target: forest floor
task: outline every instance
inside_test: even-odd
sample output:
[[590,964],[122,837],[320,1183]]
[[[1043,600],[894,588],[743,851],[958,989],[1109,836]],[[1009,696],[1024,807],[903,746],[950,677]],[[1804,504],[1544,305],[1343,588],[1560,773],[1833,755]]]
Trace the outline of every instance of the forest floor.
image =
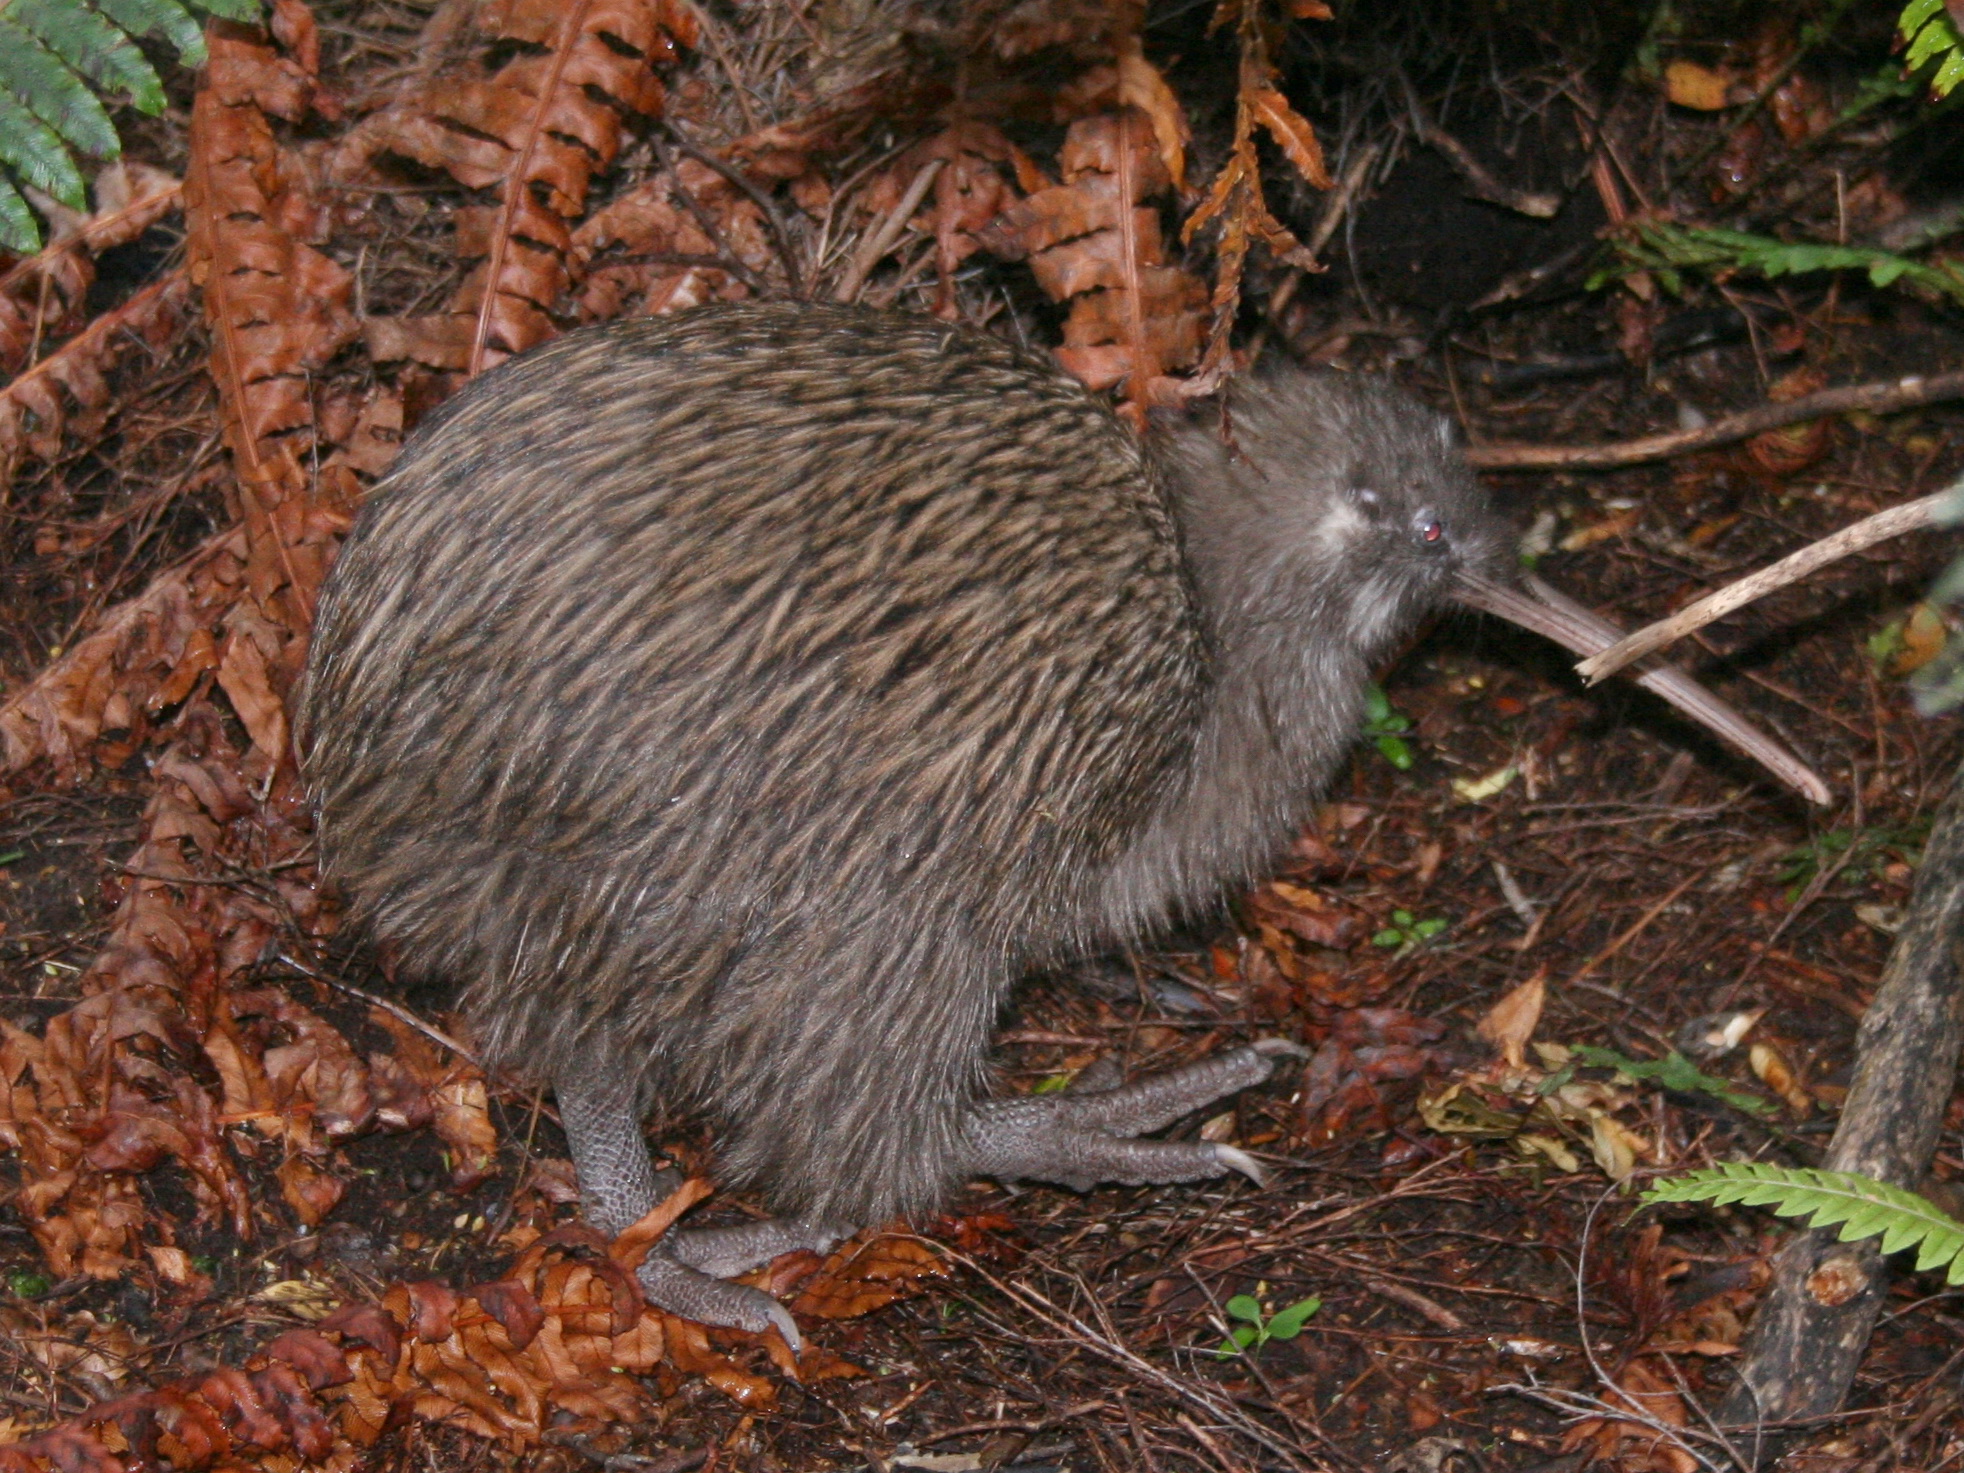
[[[347,1467],[1112,1469],[1671,1470],[1736,1466],[1704,1436],[1787,1224],[1750,1210],[1638,1207],[1647,1176],[1732,1158],[1817,1163],[1848,1087],[1855,1030],[1887,958],[1924,836],[1964,753],[1953,721],[1917,715],[1905,679],[1941,635],[1926,598],[1952,540],[1932,533],[1883,544],[1704,631],[1677,658],[1816,766],[1835,796],[1817,812],[1629,685],[1585,690],[1553,647],[1465,614],[1436,620],[1384,676],[1388,705],[1274,880],[1160,946],[1027,983],[994,1057],[1004,1090],[1052,1089],[1102,1058],[1139,1074],[1281,1032],[1314,1054],[1186,1131],[1241,1144],[1273,1179],[1083,1193],[975,1182],[942,1217],[767,1269],[817,1349],[795,1378],[780,1348],[639,1312],[603,1248],[554,1231],[577,1219],[549,1096],[474,1069],[446,993],[393,984],[317,886],[282,707],[321,567],[400,431],[488,357],[470,338],[497,250],[525,210],[460,161],[466,129],[427,146],[403,119],[450,117],[430,49],[442,43],[492,68],[552,54],[511,4],[503,42],[475,53],[420,6],[323,5],[316,35],[288,0],[271,41],[246,33],[163,118],[132,126],[126,144],[165,184],[134,171],[115,242],[0,276],[17,385],[58,385],[57,413],[15,394],[0,515],[0,966],[0,1468]],[[1842,278],[1726,281],[1688,302],[1570,289],[1505,315],[1401,306],[1371,245],[1449,227],[1380,217],[1347,266],[1253,298],[1271,348],[1395,374],[1482,444],[1593,445],[1716,420],[1787,392],[1943,370],[1964,361],[1959,312]],[[1548,581],[1630,628],[1860,517],[1940,488],[1964,470],[1964,405],[1842,417],[1626,469],[1489,472]],[[522,348],[532,317],[564,326],[672,300],[773,289],[822,217],[845,233],[807,258],[932,308],[934,242],[999,214],[1018,163],[970,137],[944,164],[972,172],[961,201],[932,194],[895,259],[854,251],[894,209],[934,128],[914,115],[853,154],[804,139],[751,148],[743,188],[634,132],[597,144],[614,224],[561,253],[551,313],[513,286],[488,340]],[[1789,1432],[1779,1467],[1840,1473],[1964,1469],[1964,1299],[1903,1265],[1845,1413]],[[778,125],[734,126],[698,33],[670,99],[707,147]],[[892,179],[880,209],[834,221],[808,180],[844,178],[842,159]],[[1964,1096],[1952,1100],[1927,1192],[1964,1199]],[[1699,347],[1629,359],[1632,342],[1698,310],[1726,325]],[[1710,137],[1708,113],[1645,113],[1682,155]],[[1496,370],[1608,350],[1615,362],[1537,381]],[[701,1135],[676,1127],[656,1139],[675,1161],[714,1173]],[[648,5],[634,53],[655,69],[670,9]],[[756,68],[800,30],[758,23],[743,41]],[[458,222],[473,188],[503,202],[501,224]],[[681,177],[710,202],[694,214],[647,187]],[[96,331],[86,371],[40,369]],[[966,277],[951,312],[991,299]],[[985,162],[1003,199],[974,206]],[[1003,288],[1010,315],[1056,322]]]

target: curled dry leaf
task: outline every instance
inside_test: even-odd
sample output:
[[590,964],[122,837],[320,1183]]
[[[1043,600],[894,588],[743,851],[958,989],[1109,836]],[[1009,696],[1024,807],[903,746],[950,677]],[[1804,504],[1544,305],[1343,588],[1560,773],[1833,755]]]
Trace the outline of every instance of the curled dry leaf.
[[861,1234],[836,1248],[790,1306],[794,1313],[822,1319],[857,1317],[920,1290],[924,1279],[948,1277],[948,1268],[932,1247],[918,1238],[881,1229]]
[[234,529],[215,538],[191,556],[157,577],[143,593],[112,610],[89,634],[0,706],[0,760],[6,772],[17,772],[42,759],[51,762],[58,782],[75,782],[95,742],[109,733],[141,738],[153,718],[184,701],[219,660],[210,630],[237,594],[244,572],[246,547],[243,533]]
[[966,118],[904,151],[870,180],[853,202],[864,217],[860,246],[833,295],[837,301],[857,300],[880,259],[897,250],[913,257],[893,279],[867,294],[867,301],[890,302],[930,259],[908,237],[931,237],[938,280],[936,311],[952,312],[953,273],[957,265],[980,248],[1018,259],[1032,249],[1012,232],[990,231],[1018,195],[1049,188],[1051,182],[1034,161],[996,127]]
[[1167,265],[1157,212],[1139,204],[1171,183],[1147,121],[1135,111],[1082,119],[1072,124],[1059,157],[1065,182],[1032,193],[980,232],[981,240],[999,255],[1028,260],[1040,285],[1055,299],[1072,303],[1057,357],[1063,366],[1095,390],[1127,382],[1127,399],[1135,405],[1178,396],[1164,370],[1191,364],[1199,355],[1206,286],[1184,270]]
[[1270,58],[1278,37],[1263,11],[1262,0],[1223,0],[1213,23],[1218,28],[1233,25],[1240,51],[1234,142],[1204,198],[1182,226],[1182,242],[1189,242],[1209,223],[1218,221],[1217,266],[1211,301],[1212,319],[1205,364],[1197,382],[1208,387],[1227,367],[1229,333],[1238,307],[1248,251],[1258,241],[1279,259],[1307,271],[1321,269],[1293,235],[1267,208],[1256,145],[1257,129],[1268,132],[1308,184],[1325,190],[1332,186],[1314,130],[1275,86],[1276,69]]
[[1397,1008],[1359,1008],[1339,1015],[1331,1032],[1312,1057],[1303,1078],[1300,1101],[1304,1131],[1314,1146],[1323,1146],[1350,1130],[1381,1131],[1391,1127],[1391,1102],[1377,1086],[1381,1084],[1418,1078],[1445,1065],[1444,1055],[1435,1046],[1445,1033],[1444,1024]]
[[482,1073],[474,1063],[457,1057],[446,1062],[433,1042],[393,1013],[378,1009],[370,1017],[393,1036],[397,1060],[423,1090],[429,1122],[451,1151],[452,1186],[461,1191],[482,1182],[495,1168],[497,1134],[490,1118],[488,1093]]
[[393,153],[445,171],[468,188],[499,190],[497,204],[458,211],[458,254],[478,263],[443,313],[410,319],[373,319],[367,327],[370,353],[378,360],[410,358],[435,368],[476,372],[553,335],[552,310],[570,285],[571,221],[584,212],[591,178],[611,164],[621,147],[623,115],[660,116],[665,95],[655,70],[697,37],[693,12],[675,0],[492,0],[476,18],[488,47],[524,43],[492,76],[445,76],[360,123],[342,143],[333,167],[339,178],[352,179],[378,157]]
[[95,256],[132,241],[179,204],[179,181],[161,169],[121,160],[102,169],[94,184],[96,211],[90,215],[73,215],[56,205],[50,213],[54,223],[51,240],[44,249],[0,273],[0,369],[17,375],[57,340],[81,327],[85,300],[95,280]]
[[721,174],[694,159],[684,157],[591,216],[572,234],[572,260],[581,277],[578,308],[583,321],[603,321],[626,315],[652,315],[681,310],[715,299],[738,300],[749,293],[732,264],[758,274],[768,270],[773,255],[761,209]]
[[111,398],[108,373],[138,347],[162,349],[181,327],[189,286],[182,274],[174,273],[141,289],[14,376],[0,392],[0,481],[12,478],[25,453],[49,460],[60,452],[66,431],[92,433],[107,419]]
[[1148,118],[1164,165],[1174,187],[1183,193],[1186,189],[1185,150],[1191,136],[1184,109],[1163,76],[1144,55],[1142,40],[1136,28],[1118,42],[1117,99],[1119,106],[1135,108]]
[[1605,1400],[1646,1419],[1648,1423],[1609,1417],[1592,1417],[1577,1422],[1562,1438],[1565,1452],[1587,1448],[1592,1459],[1626,1469],[1665,1473],[1695,1473],[1701,1463],[1685,1447],[1654,1427],[1657,1423],[1673,1430],[1690,1426],[1690,1414],[1670,1369],[1655,1367],[1650,1358],[1638,1358],[1625,1365],[1607,1390]]
[[[294,237],[286,222],[311,215],[307,178],[280,150],[267,114],[302,117],[311,94],[294,64],[248,30],[216,29],[205,80],[193,104],[190,161],[184,187],[188,270],[203,294],[225,433],[243,493],[248,552],[246,585],[264,616],[282,631],[270,660],[274,695],[297,670],[299,648],[285,649],[311,620],[314,595],[345,517],[314,502],[302,460],[315,449],[310,377],[353,337],[356,327],[348,306],[352,281],[338,263]],[[284,755],[283,746],[262,749],[275,764]],[[263,724],[255,736],[283,737]]]
[[1534,975],[1508,992],[1491,1007],[1476,1026],[1477,1035],[1495,1049],[1509,1067],[1519,1070],[1526,1067],[1525,1050],[1538,1024],[1546,1000],[1546,971],[1538,970]]
[[632,1272],[638,1267],[653,1246],[683,1214],[712,1193],[713,1187],[707,1178],[696,1177],[689,1179],[637,1221],[622,1231],[610,1247],[609,1254],[625,1271]]

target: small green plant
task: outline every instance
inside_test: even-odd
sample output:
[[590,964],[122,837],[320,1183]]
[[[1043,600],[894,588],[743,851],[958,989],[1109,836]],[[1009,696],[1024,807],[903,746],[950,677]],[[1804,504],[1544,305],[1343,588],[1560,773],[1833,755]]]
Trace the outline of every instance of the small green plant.
[[1638,271],[1648,272],[1673,295],[1682,295],[1687,272],[1720,278],[1744,272],[1769,278],[1812,272],[1856,269],[1866,272],[1872,285],[1886,287],[1900,283],[1929,297],[1964,305],[1964,268],[1944,259],[1926,263],[1879,249],[1810,242],[1789,242],[1773,237],[1715,228],[1686,226],[1655,218],[1635,218],[1608,238],[1612,258],[1593,272],[1588,283],[1591,290]]
[[1321,1297],[1309,1296],[1269,1315],[1258,1295],[1266,1293],[1267,1283],[1257,1283],[1257,1295],[1237,1295],[1229,1299],[1224,1307],[1229,1319],[1243,1322],[1229,1328],[1228,1336],[1214,1353],[1218,1359],[1257,1354],[1270,1340],[1289,1340],[1295,1338],[1321,1307]]
[[1901,13],[1898,25],[1898,35],[1905,44],[1904,68],[1906,73],[1913,74],[1931,66],[1928,84],[1931,95],[1938,98],[1948,95],[1964,78],[1964,39],[1943,0],[1910,0]]
[[1758,1163],[1735,1162],[1654,1183],[1643,1195],[1643,1203],[1704,1202],[1768,1207],[1782,1217],[1807,1217],[1814,1228],[1840,1224],[1839,1240],[1849,1242],[1880,1236],[1884,1254],[1917,1247],[1916,1270],[1946,1269],[1949,1284],[1964,1284],[1964,1226],[1915,1193],[1859,1174]]
[[1374,683],[1366,688],[1365,718],[1362,733],[1388,762],[1402,771],[1411,769],[1415,759],[1410,745],[1403,735],[1411,730],[1411,721],[1392,706],[1387,695],[1381,687]]
[[1387,948],[1395,947],[1408,951],[1448,928],[1450,921],[1439,917],[1420,919],[1407,910],[1399,909],[1393,912],[1388,925],[1372,937],[1372,945]]
[[1702,1094],[1749,1113],[1764,1115],[1772,1113],[1776,1107],[1765,1098],[1735,1089],[1723,1079],[1701,1072],[1686,1056],[1675,1050],[1658,1060],[1634,1060],[1615,1050],[1588,1045],[1573,1045],[1569,1050],[1570,1063],[1542,1082],[1541,1093],[1549,1093],[1567,1083],[1577,1066],[1613,1069],[1635,1082],[1653,1083],[1659,1088],[1679,1093]]
[[0,855],[0,866],[10,865],[18,861],[25,856],[25,850],[15,849]]
[[7,1287],[12,1294],[19,1298],[33,1298],[48,1293],[53,1283],[46,1275],[34,1272],[17,1270],[7,1274]]
[[1846,856],[1839,875],[1854,884],[1873,878],[1891,861],[1913,865],[1918,861],[1928,825],[1914,825],[1905,827],[1873,827],[1856,830],[1842,829],[1825,831],[1787,853],[1781,860],[1778,879],[1787,886],[1787,900],[1793,903],[1821,871]]

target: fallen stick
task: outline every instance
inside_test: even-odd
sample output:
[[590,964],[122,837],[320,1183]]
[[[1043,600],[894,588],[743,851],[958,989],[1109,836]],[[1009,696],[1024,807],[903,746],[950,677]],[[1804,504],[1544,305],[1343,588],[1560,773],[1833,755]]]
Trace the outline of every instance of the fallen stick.
[[1831,563],[1883,541],[1937,524],[1939,510],[1964,484],[1874,514],[1810,544],[1764,568],[1732,582],[1670,616],[1643,627],[1576,665],[1577,672],[1592,686],[1627,665],[1740,608]]
[[[1858,1033],[1854,1078],[1823,1166],[1830,1170],[1856,1172],[1914,1191],[1933,1157],[1964,1038],[1964,812],[1964,768],[1960,770],[1938,815],[1919,866],[1905,920]],[[1882,1307],[1887,1273],[1874,1241],[1844,1244],[1833,1228],[1801,1233],[1775,1257],[1773,1283],[1757,1310],[1736,1381],[1717,1415],[1726,1426],[1781,1423],[1830,1414],[1842,1407]]]
[[1628,441],[1586,446],[1550,446],[1498,443],[1468,447],[1466,457],[1477,468],[1492,470],[1596,469],[1626,466],[1728,444],[1797,422],[1845,412],[1891,413],[1949,399],[1964,398],[1964,370],[1833,388],[1787,401],[1766,404],[1697,429],[1670,432]]

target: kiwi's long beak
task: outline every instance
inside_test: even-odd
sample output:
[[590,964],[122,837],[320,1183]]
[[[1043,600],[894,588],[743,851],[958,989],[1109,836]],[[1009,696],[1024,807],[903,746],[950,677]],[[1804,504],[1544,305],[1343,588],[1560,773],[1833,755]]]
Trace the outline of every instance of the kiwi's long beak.
[[[1459,602],[1539,633],[1578,655],[1591,656],[1622,638],[1624,631],[1539,580],[1528,576],[1519,590],[1475,574],[1461,572],[1452,591]],[[1830,800],[1829,788],[1820,777],[1793,754],[1675,666],[1654,663],[1637,675],[1637,681],[1758,762],[1778,779],[1815,804],[1826,805]]]

